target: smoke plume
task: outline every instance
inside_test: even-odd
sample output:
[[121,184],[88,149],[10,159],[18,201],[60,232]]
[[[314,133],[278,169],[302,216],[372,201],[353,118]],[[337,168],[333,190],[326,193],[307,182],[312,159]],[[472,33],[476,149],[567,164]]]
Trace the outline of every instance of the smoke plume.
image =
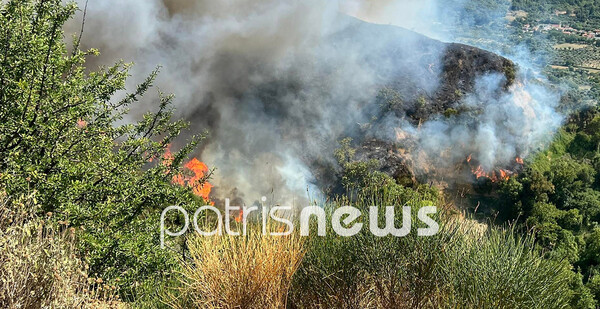
[[[446,167],[472,153],[487,168],[503,165],[516,156],[525,156],[545,141],[563,120],[554,110],[557,99],[542,86],[523,79],[504,90],[506,76],[499,74],[480,74],[472,90],[452,104],[469,112],[454,117],[432,116],[420,124],[407,118],[419,98],[433,95],[444,82],[441,78],[446,44],[426,38],[409,30],[447,40],[442,23],[453,23],[452,18],[442,16],[439,1],[334,1],[310,0],[298,1],[250,0],[228,1],[158,0],[89,0],[82,48],[97,47],[102,55],[91,63],[95,65],[108,65],[121,58],[135,63],[129,85],[130,89],[159,64],[163,66],[157,82],[161,90],[175,93],[178,115],[191,121],[194,133],[209,129],[210,138],[199,154],[207,164],[218,168],[213,180],[218,195],[227,196],[233,191],[243,192],[247,204],[265,195],[275,203],[305,203],[307,188],[313,195],[318,193],[310,163],[316,160],[333,164],[332,154],[338,140],[346,136],[368,136],[400,144],[414,144],[415,172],[421,165]],[[392,85],[401,91],[406,105],[394,113],[382,114],[376,98],[381,88]],[[67,32],[76,33],[80,27],[82,13],[66,27]],[[400,25],[410,30],[384,25],[372,26],[346,14],[377,23]],[[371,130],[364,134],[364,124],[370,124]],[[79,0],[82,9],[86,1]]]

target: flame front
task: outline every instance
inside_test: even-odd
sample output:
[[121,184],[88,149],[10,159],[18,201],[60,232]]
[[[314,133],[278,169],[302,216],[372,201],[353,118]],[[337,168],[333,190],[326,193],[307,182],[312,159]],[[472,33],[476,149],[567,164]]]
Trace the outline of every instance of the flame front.
[[480,164],[477,168],[472,170],[473,174],[477,177],[475,178],[488,177],[486,172],[484,170]]
[[241,208],[237,217],[234,217],[234,220],[239,223],[241,223],[243,220],[243,207],[242,210]]
[[[184,170],[183,173],[172,176],[172,183],[192,188],[192,192],[196,195],[202,197],[206,202],[210,201],[210,195],[211,191],[214,186],[204,179],[208,176],[209,169],[207,165],[196,158],[193,158],[183,166]],[[173,160],[173,156],[171,153],[169,144],[164,155],[164,160],[165,164],[170,165]]]
[[[479,165],[476,167],[471,166],[471,172],[477,179],[482,178],[487,178],[494,182],[503,181],[507,180],[511,177],[516,174],[515,171],[508,170],[504,169],[500,169],[494,170],[489,173],[485,171],[481,165]],[[516,156],[515,162],[522,165],[524,161],[520,158]],[[466,162],[469,163],[473,160],[472,155],[470,155],[466,158]]]
[[206,164],[202,162],[195,158],[194,158],[184,165],[184,167],[191,171],[193,174],[187,181],[188,185],[192,187],[194,194],[202,197],[206,201],[208,201],[210,193],[213,187],[213,185],[209,183],[204,179],[207,174],[209,170]]

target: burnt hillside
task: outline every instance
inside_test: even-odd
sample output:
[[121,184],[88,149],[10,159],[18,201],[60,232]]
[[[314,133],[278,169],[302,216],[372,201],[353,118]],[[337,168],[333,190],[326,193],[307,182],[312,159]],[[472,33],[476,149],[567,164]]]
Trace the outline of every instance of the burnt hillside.
[[[449,108],[454,108],[464,95],[474,91],[476,80],[484,75],[497,73],[505,76],[505,80],[499,89],[506,90],[515,80],[515,66],[513,62],[494,53],[471,46],[455,43],[444,43],[396,26],[370,24],[359,20],[352,20],[349,27],[329,38],[330,44],[353,50],[360,50],[364,61],[378,70],[382,80],[381,86],[397,93],[396,102],[390,102],[394,111],[400,116],[404,113],[417,121],[427,119],[436,114],[442,113]],[[384,62],[388,66],[381,66]]]
[[[365,104],[361,113],[367,116],[365,122],[348,128],[347,135],[352,137],[357,151],[356,159],[362,161],[375,159],[379,162],[380,170],[390,175],[403,184],[414,184],[418,181],[414,171],[418,154],[412,154],[416,150],[418,141],[407,138],[400,141],[387,132],[400,121],[405,121],[418,128],[422,123],[432,119],[443,119],[461,114],[467,115],[474,123],[481,112],[470,106],[465,106],[464,99],[477,91],[477,84],[484,76],[498,75],[499,84],[488,94],[495,98],[502,96],[516,80],[516,66],[512,61],[491,52],[463,44],[441,42],[399,27],[384,25],[376,25],[352,19],[352,25],[330,37],[330,44],[350,50],[360,50],[364,61],[379,70],[380,81],[375,99]],[[314,159],[312,166],[317,166],[319,180],[335,191],[341,190],[337,178],[323,175],[331,175],[336,168]]]

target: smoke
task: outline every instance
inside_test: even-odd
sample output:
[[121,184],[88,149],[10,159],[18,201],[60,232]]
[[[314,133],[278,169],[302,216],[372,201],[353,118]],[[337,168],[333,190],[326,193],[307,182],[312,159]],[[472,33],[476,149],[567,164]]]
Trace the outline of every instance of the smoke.
[[[531,83],[516,83],[506,91],[500,91],[505,80],[505,76],[498,74],[490,74],[477,79],[476,90],[465,97],[459,105],[463,112],[449,117],[441,115],[418,125],[397,117],[388,117],[377,130],[381,134],[387,134],[387,138],[379,135],[378,138],[394,139],[390,135],[395,135],[395,140],[398,145],[408,146],[407,159],[416,173],[433,177],[450,179],[460,177],[449,173],[457,173],[456,165],[464,162],[467,157],[474,157],[485,172],[492,172],[494,168],[505,168],[514,165],[516,157],[525,158],[533,152],[544,148],[562,123],[563,117],[556,113],[555,107],[558,101],[558,95],[547,91],[542,85]],[[432,172],[431,167],[435,167]]]
[[[310,163],[316,161],[334,164],[332,157],[338,139],[347,136],[364,136],[363,124],[372,123],[374,130],[367,134],[393,142],[404,142],[389,132],[405,132],[418,153],[428,153],[432,158],[441,153],[449,153],[443,160],[425,159],[426,164],[445,166],[471,152],[476,153],[485,166],[491,168],[532,150],[557,128],[562,118],[554,112],[555,98],[542,87],[529,83],[516,85],[498,95],[504,76],[484,73],[477,80],[475,89],[457,103],[474,112],[466,116],[448,118],[434,117],[419,125],[400,113],[385,115],[373,120],[379,107],[373,102],[382,86],[393,84],[402,90],[407,102],[433,95],[443,82],[440,78],[446,46],[409,31],[390,26],[371,26],[343,13],[382,24],[392,23],[440,39],[448,39],[443,23],[453,23],[455,16],[443,15],[447,8],[432,0],[384,1],[333,1],[311,0],[298,1],[250,0],[227,1],[157,0],[90,0],[88,6],[82,48],[99,48],[101,55],[91,65],[108,65],[121,58],[136,62],[128,85],[130,89],[159,64],[163,67],[157,82],[161,90],[175,93],[178,115],[189,120],[195,133],[208,129],[211,136],[198,155],[209,165],[218,168],[213,180],[216,195],[227,196],[232,192],[242,192],[247,203],[266,195],[275,203],[305,203],[307,189],[313,195],[318,193]],[[65,28],[68,33],[78,33],[82,13]],[[453,1],[457,9],[462,1]],[[480,117],[471,117],[477,110]],[[82,9],[85,1],[79,0]]]
[[509,27],[507,16],[511,3],[507,0],[492,1],[458,0],[438,1],[434,0],[416,1],[356,1],[353,7],[356,15],[366,20],[388,23],[412,29],[431,37],[446,41],[460,42],[488,50],[512,60],[518,69],[515,83],[505,90],[506,76],[498,73],[482,74],[476,78],[474,90],[466,94],[454,108],[462,112],[456,116],[446,117],[439,115],[419,125],[395,116],[389,117],[376,131],[376,137],[392,140],[394,134],[396,143],[408,147],[407,160],[417,174],[440,178],[459,178],[456,172],[457,166],[465,162],[465,157],[476,158],[483,171],[490,172],[495,168],[514,166],[515,157],[524,158],[548,145],[554,134],[562,124],[565,117],[558,112],[560,97],[559,91],[551,91],[547,86],[548,82],[541,72],[547,65],[548,55],[540,51],[532,52],[524,42],[516,43],[515,37],[521,36],[518,29]]
[[465,0],[448,0],[443,2],[438,0],[380,0],[376,1],[370,0],[351,0],[344,2],[341,6],[341,10],[345,13],[365,21],[374,23],[394,25],[418,32],[432,38],[447,41],[452,40],[451,33],[445,31],[444,27],[456,25],[458,21],[456,15],[448,14],[449,11],[453,12],[462,11]]

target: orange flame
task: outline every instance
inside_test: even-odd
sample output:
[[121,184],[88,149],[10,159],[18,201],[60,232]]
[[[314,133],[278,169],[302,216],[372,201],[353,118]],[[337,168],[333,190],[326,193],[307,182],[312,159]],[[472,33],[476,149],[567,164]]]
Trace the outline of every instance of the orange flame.
[[519,157],[516,157],[515,161],[519,164],[523,165],[524,163],[523,159]]
[[472,159],[472,154],[468,154],[470,155],[466,158],[466,161],[470,163]]
[[[184,165],[184,173],[179,174],[172,176],[172,182],[181,186],[186,186],[191,187],[194,194],[201,197],[206,201],[210,200],[209,196],[214,186],[204,179],[209,171],[209,169],[206,164],[194,158],[185,164]],[[173,159],[170,149],[170,145],[168,145],[164,155],[164,164],[169,165],[172,163]]]
[[506,170],[500,169],[499,172],[499,179],[502,180],[507,180],[511,177],[510,176],[512,173]]
[[213,185],[205,181],[203,183],[202,181],[205,176],[209,171],[207,165],[195,158],[194,158],[183,166],[190,170],[194,175],[187,180],[189,185],[192,185],[194,194],[201,196],[204,200],[208,201],[210,193],[213,187]]
[[[490,181],[495,183],[495,182],[507,180],[514,174],[514,172],[509,170],[501,169],[496,170],[489,173],[485,171],[481,165],[480,165],[475,168],[473,167],[472,166],[471,170],[473,174],[477,179],[482,178],[486,178],[492,180]],[[467,159],[467,163],[471,161],[471,156],[470,155]]]
[[234,218],[235,221],[239,223],[241,223],[243,220],[243,208],[241,208],[237,217]]
[[480,164],[476,169],[472,170],[473,174],[477,177],[475,178],[487,177],[487,173],[484,170]]

